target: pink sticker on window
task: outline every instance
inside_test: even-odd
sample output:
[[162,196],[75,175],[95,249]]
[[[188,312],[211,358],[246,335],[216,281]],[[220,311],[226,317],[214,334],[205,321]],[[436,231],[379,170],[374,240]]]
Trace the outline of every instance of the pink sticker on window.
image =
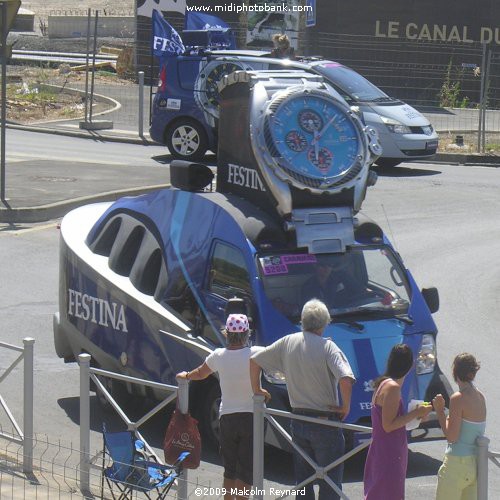
[[286,274],[288,273],[288,268],[286,265],[282,264],[272,265],[274,264],[271,264],[267,265],[263,265],[263,274],[267,276],[269,275]]
[[317,259],[315,255],[307,254],[293,254],[289,255],[283,255],[280,260],[285,264],[296,264],[313,263],[317,263]]
[[320,66],[327,68],[333,68],[343,66],[339,63],[335,62],[331,62],[329,63],[321,64]]

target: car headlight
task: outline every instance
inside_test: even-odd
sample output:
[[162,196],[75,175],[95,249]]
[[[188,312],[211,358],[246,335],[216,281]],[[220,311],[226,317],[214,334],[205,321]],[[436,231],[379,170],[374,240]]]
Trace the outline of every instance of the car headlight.
[[266,380],[270,383],[275,384],[282,385],[286,384],[286,380],[285,376],[283,372],[276,370],[272,370],[274,371],[264,371],[264,376]]
[[434,337],[432,334],[424,334],[422,340],[422,345],[420,349],[416,363],[416,371],[417,375],[419,375],[433,372],[434,370],[437,358],[436,345]]
[[432,135],[433,131],[434,130],[432,125],[428,125],[430,126],[426,126],[422,127],[424,134],[429,136]]
[[381,120],[386,126],[390,132],[400,134],[409,134],[411,133],[411,129],[407,126],[395,120],[382,116],[381,115]]

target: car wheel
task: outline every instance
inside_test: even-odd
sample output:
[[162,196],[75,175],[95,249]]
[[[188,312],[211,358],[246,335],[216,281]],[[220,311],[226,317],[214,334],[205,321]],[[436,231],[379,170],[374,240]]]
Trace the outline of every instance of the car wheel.
[[391,168],[396,166],[400,164],[404,160],[379,158],[375,163],[380,167],[383,168]]
[[212,383],[209,387],[203,400],[201,411],[200,421],[201,429],[206,439],[216,448],[218,448],[220,435],[219,418],[219,409],[221,397],[220,387],[218,383]]
[[172,156],[178,159],[185,160],[199,160],[204,156],[208,148],[206,133],[200,124],[193,120],[186,119],[178,121],[168,128],[166,135],[166,143]]

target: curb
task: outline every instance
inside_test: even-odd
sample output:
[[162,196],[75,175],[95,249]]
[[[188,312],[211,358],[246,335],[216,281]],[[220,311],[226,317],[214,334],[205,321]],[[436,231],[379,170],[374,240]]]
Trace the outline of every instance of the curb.
[[[110,101],[114,107],[97,113],[93,113],[94,117],[105,115],[119,110],[122,106],[120,102],[113,98],[100,94],[93,93],[94,97],[96,101],[100,100],[104,102]],[[85,91],[84,91],[70,87],[62,87],[58,85],[48,84],[44,84],[39,85],[43,86],[66,91],[70,91],[77,94],[81,96],[85,96]],[[49,120],[46,121],[38,122],[38,124],[43,125],[52,123],[56,123],[68,121],[68,118],[61,118],[57,119]],[[85,118],[84,116],[75,118],[75,120],[81,120]]]
[[66,130],[44,127],[7,123],[5,127],[12,129],[33,132],[81,138],[98,140],[112,142],[138,144],[140,145],[166,147],[145,137],[129,137],[116,135],[104,134],[93,132],[87,132],[76,130]]
[[500,156],[477,155],[471,154],[447,153],[439,153],[429,160],[425,160],[426,163],[431,163],[436,162],[460,165],[469,166],[479,166],[500,167]]
[[43,222],[64,216],[70,210],[92,202],[114,201],[119,198],[127,196],[136,196],[157,190],[171,187],[171,184],[155,185],[131,188],[120,190],[106,192],[62,201],[50,204],[33,207],[8,208],[0,207],[0,223],[30,223]]

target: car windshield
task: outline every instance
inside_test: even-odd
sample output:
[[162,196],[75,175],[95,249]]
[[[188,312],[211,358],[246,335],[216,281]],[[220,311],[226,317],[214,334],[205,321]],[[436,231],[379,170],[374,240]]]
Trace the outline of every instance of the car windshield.
[[385,246],[352,248],[343,254],[285,254],[259,255],[259,268],[266,295],[275,308],[294,322],[298,322],[304,302],[316,297],[326,303],[333,318],[348,317],[366,319],[377,317],[403,317],[408,313],[410,290],[405,273],[389,247]]
[[320,74],[324,76],[347,95],[354,101],[374,102],[390,101],[393,99],[388,96],[384,92],[358,73],[347,67],[331,62],[333,63],[325,63],[316,65],[315,68]]

